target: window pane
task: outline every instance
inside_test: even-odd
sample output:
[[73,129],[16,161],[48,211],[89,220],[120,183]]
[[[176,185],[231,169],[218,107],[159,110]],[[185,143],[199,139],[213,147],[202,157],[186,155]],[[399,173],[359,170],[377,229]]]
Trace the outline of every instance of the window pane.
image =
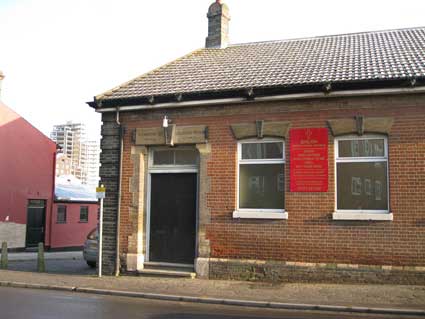
[[343,140],[338,142],[339,157],[375,157],[377,156],[382,157],[385,155],[384,144],[384,139],[359,139],[355,140]]
[[337,197],[338,209],[369,210],[388,210],[387,199],[387,162],[368,162],[366,163],[337,163]]
[[176,150],[176,164],[179,165],[195,165],[197,162],[197,150],[191,150],[187,149],[189,150]]
[[59,206],[58,205],[57,218],[57,223],[66,223],[66,206],[61,206],[63,205]]
[[283,159],[283,142],[277,142],[275,143],[242,143],[242,159]]
[[171,149],[167,150],[155,150],[153,157],[153,164],[156,165],[195,165],[197,162],[197,158],[198,154],[196,149]]
[[155,150],[154,153],[153,159],[154,165],[173,165],[174,163],[174,151],[172,150]]
[[239,190],[239,204],[240,208],[282,209],[284,209],[284,164],[246,164],[244,165],[240,165]]
[[88,206],[81,206],[80,209],[80,222],[88,222]]

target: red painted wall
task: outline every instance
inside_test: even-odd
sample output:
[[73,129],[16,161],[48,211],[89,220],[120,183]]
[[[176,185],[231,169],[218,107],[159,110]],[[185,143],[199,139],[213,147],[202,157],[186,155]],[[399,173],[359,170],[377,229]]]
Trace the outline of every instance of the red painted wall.
[[0,222],[4,222],[7,216],[9,216],[9,222],[21,224],[26,224],[27,216],[27,203],[29,199],[43,199],[47,201],[45,243],[49,246],[49,224],[53,194],[54,184],[54,161],[56,149],[56,144],[35,128],[24,119],[6,106],[0,102],[0,218]]
[[[51,237],[50,248],[59,248],[83,246],[87,236],[97,225],[98,221],[98,204],[76,203],[65,203],[55,202],[53,205],[53,213]],[[63,205],[67,206],[67,214],[66,223],[57,223],[57,211],[59,205]],[[80,206],[89,206],[89,212],[88,223],[80,222]]]

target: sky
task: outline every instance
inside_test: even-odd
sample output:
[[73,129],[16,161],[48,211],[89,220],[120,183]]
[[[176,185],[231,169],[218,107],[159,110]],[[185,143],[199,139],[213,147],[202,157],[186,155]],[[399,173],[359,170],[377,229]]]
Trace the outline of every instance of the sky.
[[[206,11],[213,0],[59,0],[0,0],[0,68],[6,76],[2,85],[2,101],[25,118],[45,134],[49,135],[53,125],[70,121],[86,123],[90,139],[97,139],[100,131],[100,115],[94,112],[85,102],[92,101],[93,97],[174,59],[204,46],[207,33]],[[231,10],[230,43],[240,43],[306,37],[399,28],[424,26],[425,0],[320,0],[260,0],[224,0]]]

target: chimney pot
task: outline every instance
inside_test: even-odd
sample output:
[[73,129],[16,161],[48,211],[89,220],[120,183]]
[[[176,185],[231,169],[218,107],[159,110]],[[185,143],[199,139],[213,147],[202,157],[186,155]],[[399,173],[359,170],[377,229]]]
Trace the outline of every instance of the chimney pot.
[[208,36],[206,39],[206,48],[227,48],[229,41],[229,23],[230,19],[229,10],[226,4],[222,3],[221,0],[217,0],[212,4],[210,6],[207,14],[208,20]]

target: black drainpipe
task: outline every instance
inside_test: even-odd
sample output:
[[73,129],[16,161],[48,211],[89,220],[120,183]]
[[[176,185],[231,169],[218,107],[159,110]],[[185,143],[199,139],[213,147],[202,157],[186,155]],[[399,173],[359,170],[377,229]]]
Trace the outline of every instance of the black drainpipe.
[[122,173],[123,151],[123,145],[124,127],[121,125],[119,115],[119,107],[117,107],[116,120],[117,125],[118,123],[119,129],[120,150],[119,155],[119,168],[117,180],[118,184],[118,205],[117,209],[116,230],[116,247],[115,270],[115,276],[120,276],[120,221],[121,199],[121,188],[122,176],[121,171]]

